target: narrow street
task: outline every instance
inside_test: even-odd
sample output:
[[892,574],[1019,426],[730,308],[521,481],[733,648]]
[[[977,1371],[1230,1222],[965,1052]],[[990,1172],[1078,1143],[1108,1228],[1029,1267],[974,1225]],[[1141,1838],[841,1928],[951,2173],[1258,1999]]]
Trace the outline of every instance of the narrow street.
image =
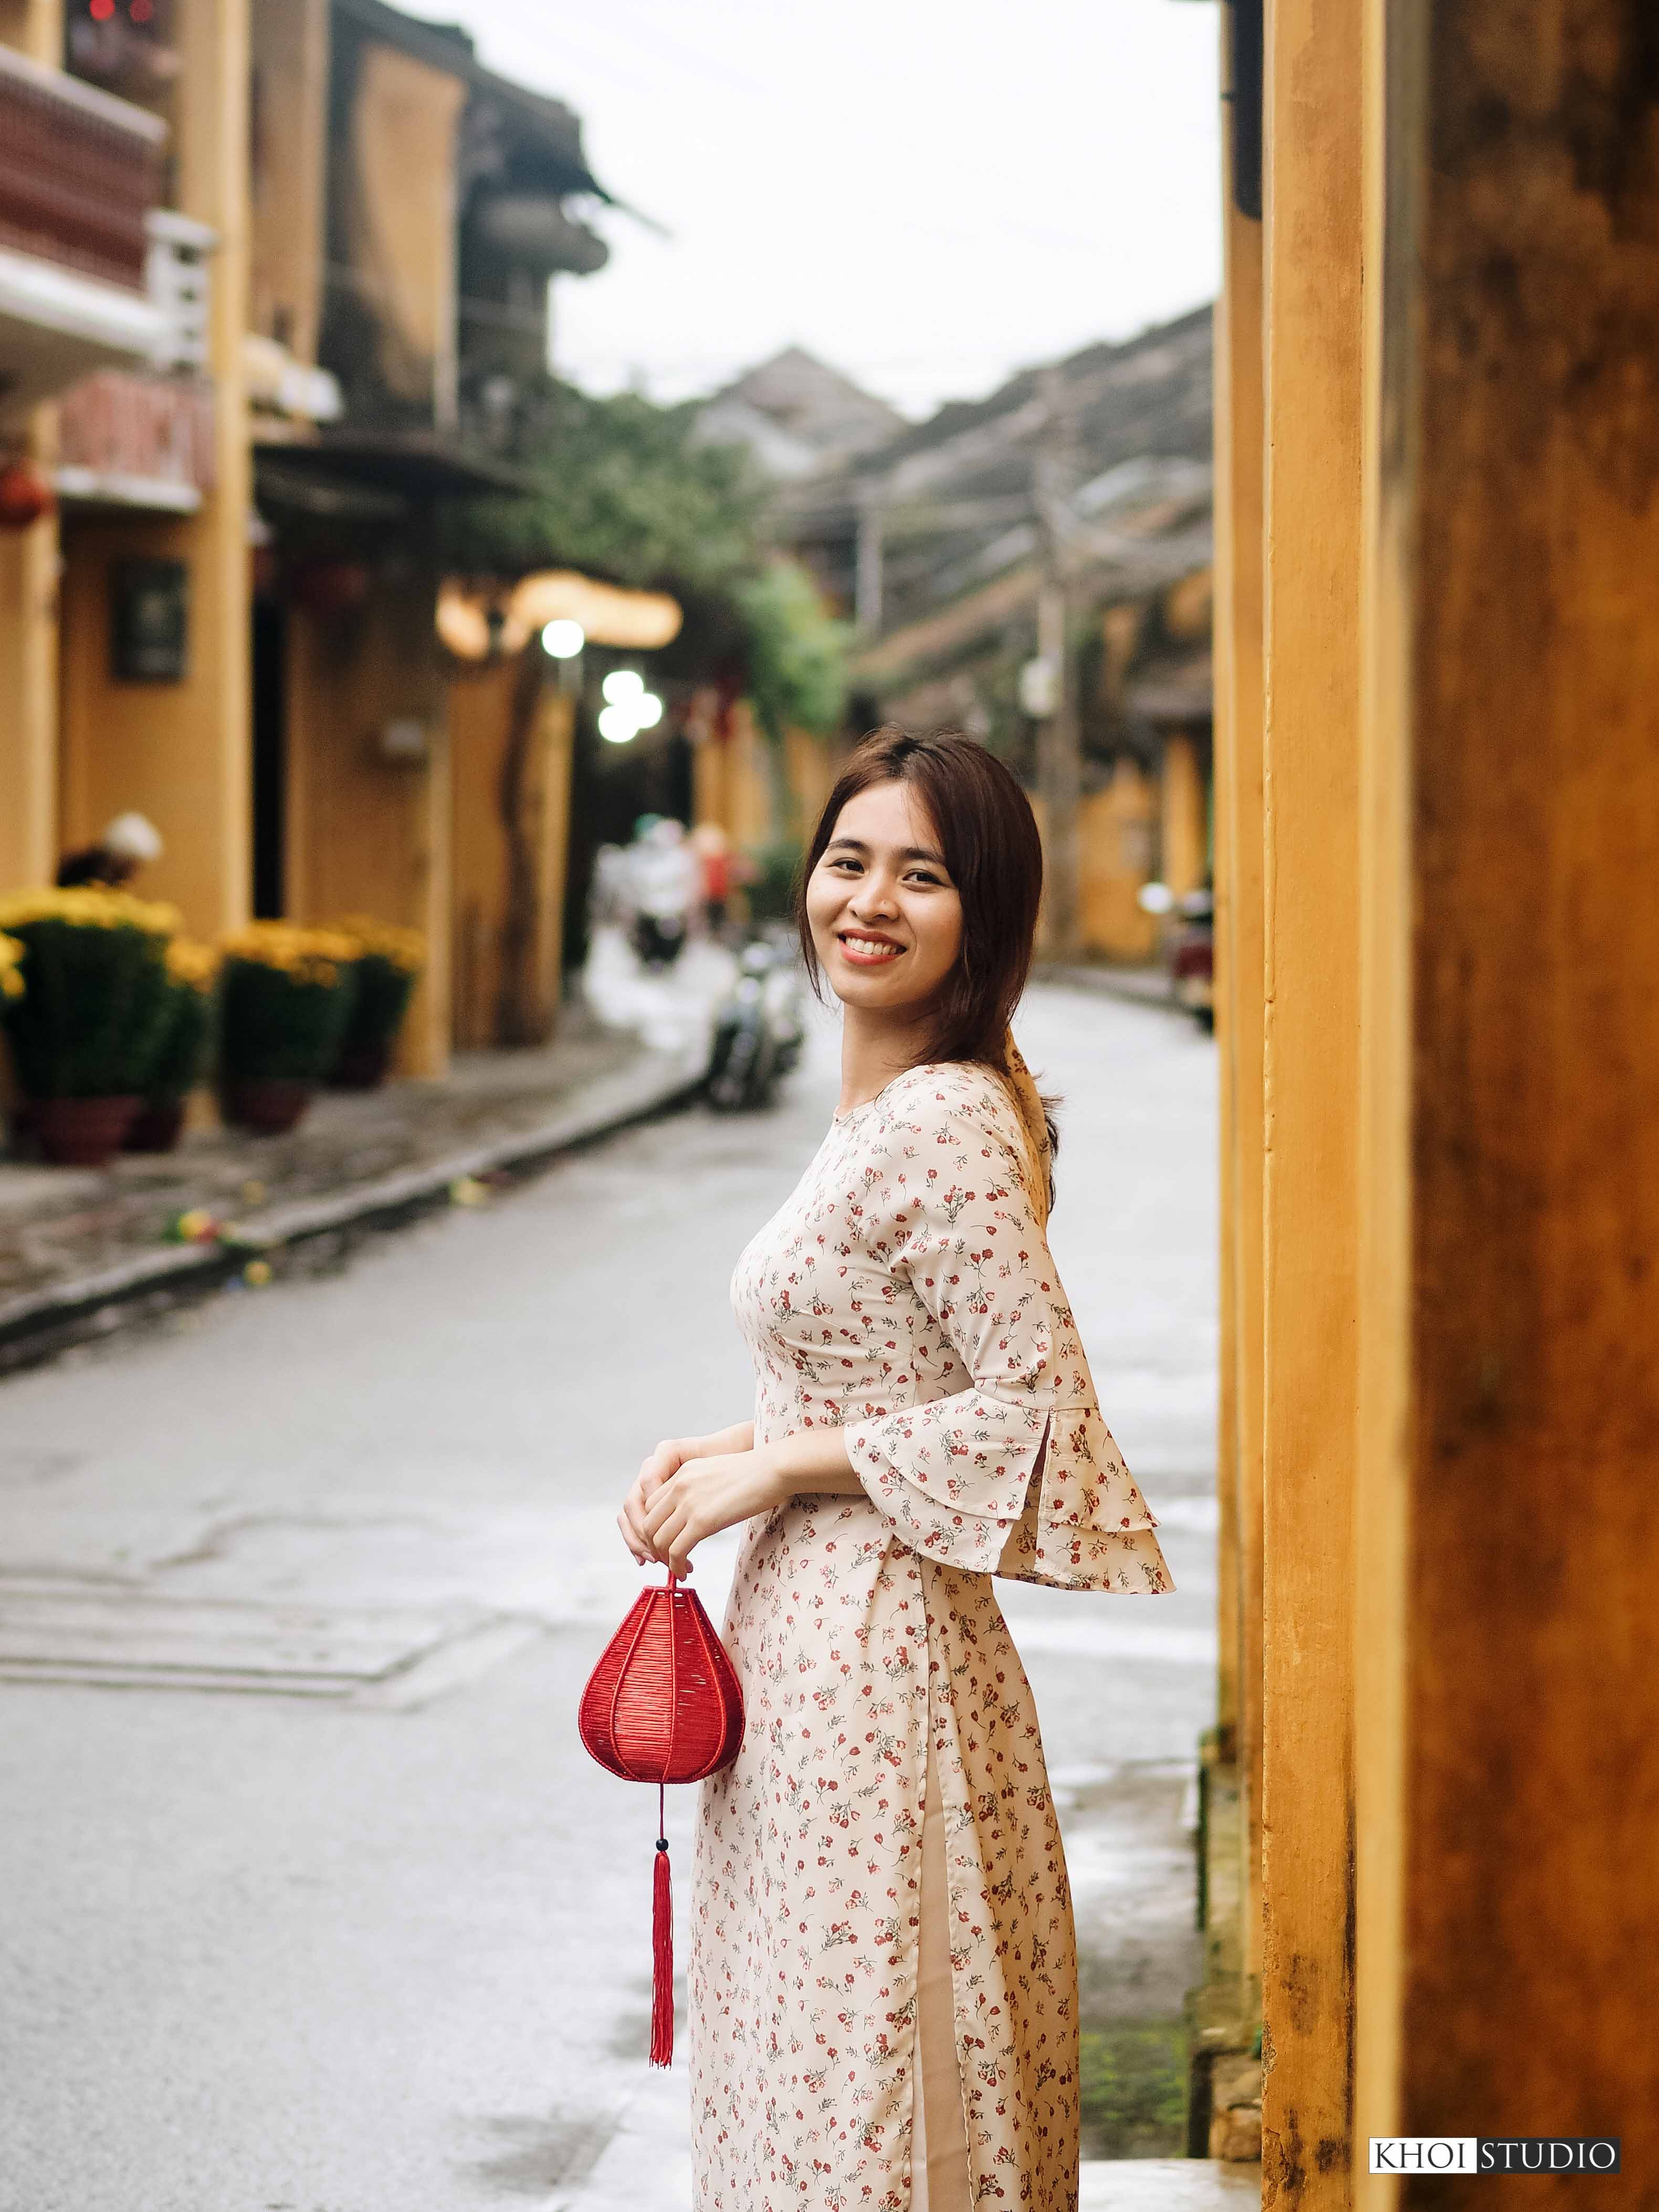
[[[0,1895],[4,1895],[0,2205],[7,2212],[473,2212],[513,2205],[684,2212],[684,2075],[647,2080],[652,1801],[594,1767],[574,1735],[579,1688],[638,1582],[612,1519],[622,1488],[657,1437],[740,1419],[751,1391],[726,1299],[733,1258],[811,1154],[834,1103],[835,1039],[823,1022],[780,1111],[761,1120],[682,1113],[572,1158],[517,1194],[387,1237],[334,1275],[231,1291],[167,1323],[0,1385]],[[1085,2027],[1173,2021],[1198,1968],[1190,1844],[1195,1744],[1213,1703],[1213,1052],[1169,1012],[1052,986],[1033,993],[1019,1029],[1039,1080],[1066,1096],[1054,1240],[1110,1424],[1159,1516],[1178,1594],[1148,1603],[1000,1586],[1041,1707],[1085,1939]],[[683,1925],[692,1802],[684,1792],[669,1811]],[[696,1579],[716,1617],[734,1539],[702,1558]]]

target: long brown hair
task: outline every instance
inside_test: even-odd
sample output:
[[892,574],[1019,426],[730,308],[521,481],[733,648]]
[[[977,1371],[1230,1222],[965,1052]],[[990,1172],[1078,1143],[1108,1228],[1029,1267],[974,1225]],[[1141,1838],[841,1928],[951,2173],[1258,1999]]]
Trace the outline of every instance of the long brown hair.
[[[1042,846],[1029,799],[1010,769],[964,731],[946,729],[920,735],[888,724],[866,735],[852,754],[830,793],[805,856],[797,902],[797,921],[803,957],[815,992],[823,997],[822,979],[807,915],[805,886],[830,841],[842,811],[854,796],[877,784],[895,781],[912,785],[938,833],[945,866],[961,898],[963,922],[960,952],[941,989],[930,1026],[925,1058],[933,1061],[978,1061],[1004,1073],[1010,1019],[1026,985],[1034,950],[1043,875]],[[1048,1114],[1051,1155],[1058,1138]]]

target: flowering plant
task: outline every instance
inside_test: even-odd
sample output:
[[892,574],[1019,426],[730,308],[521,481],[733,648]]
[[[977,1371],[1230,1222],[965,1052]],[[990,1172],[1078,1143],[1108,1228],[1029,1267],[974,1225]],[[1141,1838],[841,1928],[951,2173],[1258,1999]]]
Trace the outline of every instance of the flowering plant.
[[330,927],[351,939],[356,946],[356,991],[335,1068],[336,1081],[376,1078],[384,1070],[426,958],[426,942],[421,932],[382,922],[364,915],[343,915]]
[[0,1006],[21,1086],[30,1098],[122,1097],[143,1093],[160,1045],[167,1004],[166,946],[179,920],[176,909],[101,886],[30,890],[0,898],[0,933],[21,947],[21,957],[5,964],[24,988],[0,986]]
[[204,1078],[213,1033],[216,985],[221,963],[217,948],[177,936],[168,943],[166,954],[167,1007],[155,1059],[145,1085],[146,1097],[154,1103],[181,1099]]
[[258,921],[225,939],[220,994],[222,1074],[232,1082],[289,1079],[319,1081],[331,1064],[349,1012],[356,983],[356,941],[338,932],[276,921]]

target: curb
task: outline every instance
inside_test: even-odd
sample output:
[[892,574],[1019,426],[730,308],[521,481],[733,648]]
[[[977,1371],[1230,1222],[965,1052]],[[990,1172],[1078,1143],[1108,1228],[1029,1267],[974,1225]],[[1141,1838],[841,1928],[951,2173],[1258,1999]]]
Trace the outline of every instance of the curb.
[[252,1257],[270,1257],[326,1236],[392,1229],[450,1204],[452,1185],[491,1174],[527,1180],[557,1158],[690,1102],[702,1087],[708,1048],[703,1041],[676,1053],[652,1052],[647,1064],[600,1079],[580,1102],[540,1125],[427,1164],[280,1207],[235,1225],[229,1238],[208,1246],[180,1246],[148,1252],[86,1276],[0,1303],[0,1376],[44,1363],[77,1343],[106,1338],[120,1328],[203,1297],[239,1275]]

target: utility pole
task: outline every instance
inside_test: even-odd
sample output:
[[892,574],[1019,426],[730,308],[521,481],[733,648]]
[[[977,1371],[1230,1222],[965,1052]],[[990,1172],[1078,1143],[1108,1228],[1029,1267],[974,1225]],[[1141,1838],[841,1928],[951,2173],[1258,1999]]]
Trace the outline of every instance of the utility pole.
[[1067,649],[1066,550],[1062,539],[1064,505],[1073,488],[1074,457],[1070,400],[1060,370],[1051,367],[1043,373],[1040,391],[1047,414],[1033,454],[1032,494],[1037,524],[1040,568],[1037,605],[1037,653],[1048,670],[1048,708],[1037,725],[1037,785],[1043,808],[1045,835],[1044,939],[1050,958],[1073,960],[1080,950],[1080,840],[1081,763],[1075,679]]
[[857,629],[867,642],[880,633],[883,617],[883,518],[880,485],[872,478],[860,486],[857,495],[856,549],[854,617]]

